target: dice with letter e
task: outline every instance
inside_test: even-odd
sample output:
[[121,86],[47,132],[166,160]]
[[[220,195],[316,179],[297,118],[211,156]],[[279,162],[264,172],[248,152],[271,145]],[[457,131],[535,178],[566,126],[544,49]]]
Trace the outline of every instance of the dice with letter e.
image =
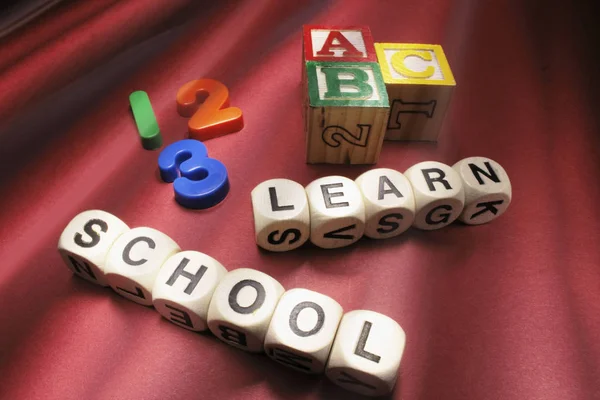
[[413,192],[409,181],[404,175],[397,171],[385,168],[379,168],[370,170],[362,174],[355,180],[362,194],[365,205],[365,216],[366,222],[365,235],[371,238],[378,239],[390,238],[399,235],[410,227],[414,219],[415,205]]
[[152,290],[157,275],[164,262],[172,255],[180,251],[179,247],[169,236],[155,229],[144,227],[139,227],[130,230],[119,237],[109,251],[106,261],[106,277],[111,287],[122,296],[139,304],[150,306],[152,302]]
[[333,299],[322,294],[305,289],[297,289],[288,290],[281,298],[271,321],[264,344],[267,355],[278,362],[302,372],[318,374],[323,371],[333,343],[337,329],[343,313],[342,307]]
[[433,230],[442,228],[448,225],[458,218],[464,207],[464,190],[461,178],[453,168],[443,163],[432,161],[425,161],[412,166],[404,172],[412,187],[415,198],[415,218],[413,224],[416,228],[427,230]]
[[395,385],[406,340],[405,334],[399,324],[392,319],[382,314],[366,310],[356,310],[347,313],[342,317],[326,368],[326,376],[335,383],[346,389],[370,396],[378,396],[390,393]]
[[303,186],[291,180],[285,179],[272,179],[261,183],[254,188],[251,193],[255,228],[255,241],[262,248],[273,251],[288,251],[299,247],[308,240],[310,233],[310,216],[306,193]]
[[311,223],[311,232],[310,239],[313,244],[323,248],[336,248],[349,245],[359,240],[363,234],[365,223],[365,207],[360,190],[354,181],[341,176],[328,176],[316,180],[310,183],[306,188],[309,203]]
[[221,340],[235,347],[251,352],[262,352],[265,336],[276,306],[281,296],[285,290],[279,282],[267,274],[256,270],[245,268],[240,268],[227,273],[216,288],[209,306],[208,319],[208,325],[211,332]]
[[156,278],[152,291],[153,305],[160,314],[168,320],[184,328],[195,331],[203,331],[208,329],[207,318],[209,305],[213,294],[218,284],[227,272],[224,266],[208,255],[195,251],[183,251],[171,256],[163,265]]
[[450,67],[441,46],[424,44],[384,43],[376,43],[375,48],[390,102],[390,112],[385,139],[393,140],[436,141],[438,137],[454,88],[456,84]]
[[62,233],[58,243],[58,250],[67,266],[72,270],[75,275],[91,282],[104,286],[110,286],[105,276],[105,259],[110,248],[120,235],[128,231],[129,227],[116,216],[101,210],[88,210],[79,214],[72,219]]
[[307,138],[307,163],[350,164],[372,164],[377,163],[382,146],[389,114],[389,102],[379,65],[375,63],[365,62],[318,62],[308,61],[306,65],[306,81],[307,99],[305,103],[305,127]]
[[482,157],[470,157],[457,162],[453,167],[461,177],[465,192],[465,206],[459,220],[467,224],[476,225],[489,222],[497,218],[505,212],[511,202],[512,196],[512,192],[511,183],[507,174],[503,167],[498,163],[490,159]]

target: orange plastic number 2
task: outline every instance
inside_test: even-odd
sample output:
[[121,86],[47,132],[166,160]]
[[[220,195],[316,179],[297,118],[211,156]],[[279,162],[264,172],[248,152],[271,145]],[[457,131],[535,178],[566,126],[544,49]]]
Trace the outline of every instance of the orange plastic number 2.
[[219,81],[208,79],[199,79],[187,83],[178,90],[176,99],[178,112],[182,117],[190,117],[188,124],[189,133],[191,138],[202,141],[236,132],[242,129],[244,125],[242,111],[236,107],[229,107],[229,96],[227,87]]

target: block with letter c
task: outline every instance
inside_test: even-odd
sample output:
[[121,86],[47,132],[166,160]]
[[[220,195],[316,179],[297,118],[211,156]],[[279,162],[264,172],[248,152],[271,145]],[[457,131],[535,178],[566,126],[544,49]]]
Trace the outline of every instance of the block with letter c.
[[390,114],[385,139],[392,140],[436,141],[456,83],[446,57],[441,46],[426,44],[376,43],[375,48],[390,102]]

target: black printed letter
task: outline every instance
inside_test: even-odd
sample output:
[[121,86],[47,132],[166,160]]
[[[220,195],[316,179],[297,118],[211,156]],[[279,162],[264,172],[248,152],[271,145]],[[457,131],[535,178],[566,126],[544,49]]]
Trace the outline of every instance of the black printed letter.
[[[428,169],[422,169],[422,173],[430,191],[436,191],[434,184],[435,182],[439,182],[443,184],[443,185],[447,190],[451,190],[452,188],[447,180],[444,179],[445,175],[444,171],[438,168],[432,168]],[[435,172],[438,176],[433,178],[431,175],[429,175]]]
[[155,242],[151,238],[147,237],[137,237],[130,241],[125,247],[122,254],[122,258],[124,262],[130,265],[134,266],[138,266],[143,264],[148,260],[143,258],[139,260],[135,261],[130,258],[130,253],[133,246],[139,242],[147,242],[149,249],[154,249],[156,246]]
[[[239,282],[235,285],[233,287],[229,294],[228,298],[230,307],[235,311],[241,314],[250,314],[261,307],[265,301],[266,293],[263,285],[255,280],[246,279]],[[246,286],[250,286],[254,288],[257,294],[255,300],[251,305],[245,307],[240,305],[237,300],[237,297],[240,291]]]
[[100,237],[98,233],[93,229],[94,225],[98,226],[102,232],[107,233],[108,225],[105,221],[98,219],[92,219],[85,224],[83,229],[86,234],[90,236],[91,240],[89,241],[84,241],[81,233],[76,233],[74,236],[74,242],[81,247],[88,248],[93,247],[99,243]]
[[187,295],[191,294],[200,281],[207,269],[207,266],[201,265],[197,272],[194,274],[188,272],[184,270],[185,266],[189,263],[190,260],[184,257],[179,264],[166,283],[167,285],[172,286],[180,275],[191,280],[184,291]]
[[350,204],[347,202],[332,203],[330,198],[343,196],[345,194],[342,192],[338,192],[330,193],[328,189],[333,188],[343,187],[343,183],[339,182],[341,183],[336,183],[320,185],[324,200],[326,208],[346,207]]
[[[321,306],[313,302],[309,301],[305,301],[300,303],[293,308],[290,314],[289,323],[290,329],[297,335],[301,337],[307,337],[315,334],[319,332],[324,325],[325,315],[323,310]],[[311,308],[316,311],[317,315],[317,321],[315,325],[311,330],[307,331],[301,330],[298,326],[298,317],[301,311],[306,308]]]

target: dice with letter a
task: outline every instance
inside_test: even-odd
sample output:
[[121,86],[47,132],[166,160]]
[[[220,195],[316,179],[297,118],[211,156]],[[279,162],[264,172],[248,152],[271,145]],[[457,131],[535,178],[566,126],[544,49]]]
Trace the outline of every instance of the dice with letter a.
[[365,216],[366,222],[365,235],[371,238],[378,239],[390,238],[401,234],[411,226],[414,219],[415,209],[414,195],[409,181],[404,175],[397,171],[385,168],[379,168],[370,170],[360,175],[355,181],[361,191],[365,205]]

